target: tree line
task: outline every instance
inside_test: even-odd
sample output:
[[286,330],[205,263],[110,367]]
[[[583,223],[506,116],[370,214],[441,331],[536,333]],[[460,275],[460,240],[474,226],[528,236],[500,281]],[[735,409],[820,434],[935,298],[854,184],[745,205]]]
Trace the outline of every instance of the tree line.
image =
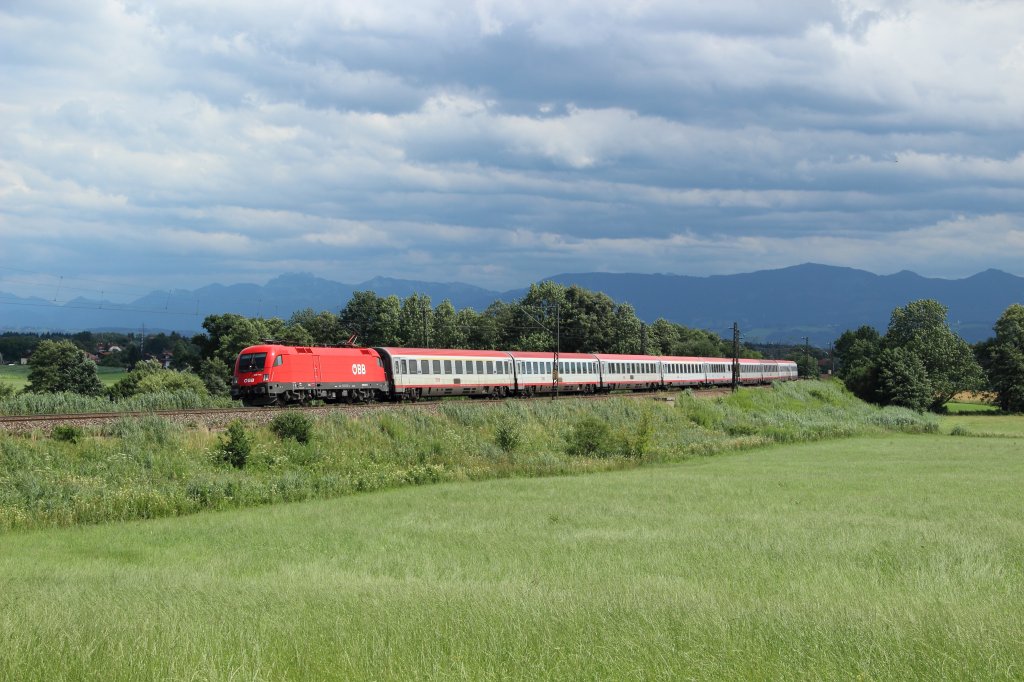
[[972,347],[951,330],[947,322],[947,308],[939,302],[925,299],[893,309],[886,333],[882,335],[874,327],[866,326],[845,332],[835,343],[835,355],[840,364],[837,374],[854,394],[865,400],[877,403],[903,406],[920,411],[939,410],[958,393],[964,391],[992,391],[998,407],[1007,412],[1024,412],[1024,306],[1017,304],[1009,306],[994,325],[995,336]]
[[[522,298],[512,302],[496,301],[481,312],[468,308],[457,310],[447,298],[435,306],[427,295],[413,294],[402,299],[396,296],[382,297],[371,291],[356,291],[339,313],[304,309],[287,318],[251,318],[231,313],[211,315],[203,320],[203,333],[187,338],[177,334],[157,334],[142,340],[121,335],[84,332],[64,338],[36,338],[27,388],[30,392],[72,391],[96,396],[104,392],[82,350],[93,351],[98,343],[126,342],[122,351],[101,358],[100,363],[127,366],[132,372],[105,393],[115,399],[150,390],[167,390],[188,381],[174,374],[192,374],[211,395],[227,395],[235,358],[244,347],[269,341],[290,345],[336,346],[351,342],[364,347],[384,346],[542,351],[579,352],[729,357],[733,346],[714,332],[690,328],[660,318],[648,326],[640,320],[629,303],[617,303],[605,294],[578,287],[545,282],[532,285]],[[26,335],[2,335],[0,346],[26,353]],[[746,357],[763,357],[759,351],[743,346],[740,353]],[[151,354],[166,357],[167,369],[159,361],[143,359]]]

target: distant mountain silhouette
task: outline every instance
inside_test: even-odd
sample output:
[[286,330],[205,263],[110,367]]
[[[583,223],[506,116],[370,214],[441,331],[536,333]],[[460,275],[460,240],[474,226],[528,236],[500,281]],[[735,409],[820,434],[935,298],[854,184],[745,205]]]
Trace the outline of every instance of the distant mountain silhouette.
[[[726,335],[737,321],[747,341],[797,342],[808,336],[813,344],[823,346],[847,329],[869,324],[884,332],[893,308],[921,298],[935,298],[950,308],[950,324],[971,343],[991,336],[994,322],[1010,303],[1024,302],[1024,278],[993,269],[959,280],[926,278],[908,271],[882,276],[861,270],[806,263],[788,268],[733,275],[698,277],[681,275],[588,273],[557,275],[549,279],[565,285],[575,284],[632,304],[641,318],[649,322],[659,317]],[[39,299],[19,298],[0,292],[0,329],[62,330],[146,328],[198,332],[206,314],[233,312],[249,316],[286,317],[303,308],[338,311],[356,290],[371,290],[382,296],[418,293],[429,295],[435,304],[448,297],[457,308],[472,307],[481,310],[496,299],[511,300],[522,295],[526,289],[498,292],[460,283],[434,283],[380,277],[358,284],[345,284],[305,274],[281,275],[265,284],[209,285],[196,290],[155,291],[126,305],[78,298],[63,305]]]

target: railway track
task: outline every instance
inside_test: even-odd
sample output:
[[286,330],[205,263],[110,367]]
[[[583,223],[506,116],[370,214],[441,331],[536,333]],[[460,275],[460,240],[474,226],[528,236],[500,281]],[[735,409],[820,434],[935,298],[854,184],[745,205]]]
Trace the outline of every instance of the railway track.
[[[269,422],[286,410],[303,412],[309,414],[326,414],[339,413],[354,417],[377,411],[391,409],[406,409],[435,410],[450,400],[425,400],[417,402],[348,404],[284,408],[250,407],[123,412],[65,414],[55,415],[0,415],[0,430],[14,433],[49,432],[53,427],[62,425],[102,426],[119,420],[155,416],[175,422],[216,429],[222,428],[235,419],[257,424]],[[590,395],[569,394],[561,396],[557,399],[596,400],[607,400],[613,398],[649,399],[673,401],[680,393],[675,390],[649,393],[621,393]],[[551,400],[550,395],[531,398],[473,399],[470,404],[503,404],[517,400]],[[729,388],[715,387],[694,391],[693,395],[706,398],[725,395],[731,392]]]

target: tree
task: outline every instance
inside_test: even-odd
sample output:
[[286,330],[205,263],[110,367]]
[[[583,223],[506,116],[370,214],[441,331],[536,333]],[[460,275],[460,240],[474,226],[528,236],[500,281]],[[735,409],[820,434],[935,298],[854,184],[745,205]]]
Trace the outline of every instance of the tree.
[[346,339],[341,338],[338,317],[327,310],[316,314],[311,307],[294,313],[288,321],[289,326],[300,326],[308,332],[311,338],[310,345],[323,346],[336,346]]
[[463,348],[466,343],[466,335],[458,324],[458,316],[450,300],[445,299],[433,310],[434,333],[433,346],[440,348]]
[[214,396],[226,396],[230,394],[230,383],[232,378],[233,366],[228,365],[218,358],[207,358],[201,364],[199,370],[199,376],[209,393]]
[[233,313],[218,315],[211,315],[204,318],[203,326],[207,333],[193,337],[193,342],[202,349],[204,358],[216,357],[229,366],[234,366],[235,359],[241,350],[248,346],[258,344],[271,337],[266,321],[249,319]]
[[1024,412],[1024,305],[1014,304],[1006,309],[997,321],[994,327],[996,335],[990,348],[991,367],[989,374],[990,382],[997,395],[997,401],[1001,409],[1010,412]]
[[982,383],[982,372],[969,344],[951,330],[946,322],[947,308],[937,301],[925,299],[912,302],[893,310],[889,327],[884,340],[885,348],[901,348],[917,355],[923,364],[933,393],[930,409],[939,409],[959,391],[977,389]]
[[404,299],[401,304],[398,317],[397,334],[401,344],[410,347],[431,347],[431,329],[433,313],[429,296],[414,293]]
[[837,374],[852,393],[863,400],[870,401],[877,401],[878,377],[878,361],[882,343],[880,334],[872,327],[865,325],[854,331],[845,331],[834,344],[834,355],[840,362]]
[[878,394],[882,401],[887,404],[905,407],[918,411],[925,411],[932,403],[935,392],[929,380],[925,365],[914,352],[899,347],[885,348],[879,356],[878,377]]
[[95,396],[103,394],[103,388],[98,378],[95,363],[70,341],[58,341],[44,340],[39,343],[32,355],[29,362],[31,368],[28,377],[28,383],[25,390],[32,393],[71,392]]
[[632,306],[628,304],[621,304],[616,306],[611,325],[610,344],[608,352],[612,353],[635,354],[640,352],[641,323]]

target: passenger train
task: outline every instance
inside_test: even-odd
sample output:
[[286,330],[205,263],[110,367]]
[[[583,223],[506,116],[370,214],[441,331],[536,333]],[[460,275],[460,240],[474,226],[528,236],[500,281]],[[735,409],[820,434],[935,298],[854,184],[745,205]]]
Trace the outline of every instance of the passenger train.
[[[724,386],[732,383],[732,359],[724,358],[568,353],[559,354],[556,362],[552,353],[513,351],[400,348],[307,347],[268,344],[245,347],[236,360],[230,395],[248,406],[280,405],[320,400],[327,402],[366,402],[380,400],[407,400],[446,396],[495,397],[544,395],[555,392],[583,394],[604,393],[621,390],[649,391],[673,388]],[[797,363],[787,360],[739,359],[739,382],[745,386],[797,379]]]

